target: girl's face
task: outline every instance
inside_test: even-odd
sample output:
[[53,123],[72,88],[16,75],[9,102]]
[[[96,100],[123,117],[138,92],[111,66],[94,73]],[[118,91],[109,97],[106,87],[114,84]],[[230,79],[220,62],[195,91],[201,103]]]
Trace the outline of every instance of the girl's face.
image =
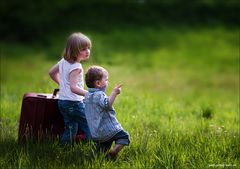
[[89,59],[90,55],[90,48],[88,47],[84,48],[80,51],[80,52],[77,58],[78,58],[78,61],[84,61]]

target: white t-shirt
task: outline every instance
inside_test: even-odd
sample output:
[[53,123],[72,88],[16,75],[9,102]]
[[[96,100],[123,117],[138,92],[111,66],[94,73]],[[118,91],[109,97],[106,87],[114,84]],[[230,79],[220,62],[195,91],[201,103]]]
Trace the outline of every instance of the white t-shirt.
[[73,63],[72,64],[67,61],[63,58],[58,63],[59,67],[60,81],[60,86],[59,99],[62,100],[78,101],[82,101],[84,97],[74,93],[71,91],[70,86],[69,76],[71,72],[75,69],[80,69],[82,70],[77,80],[77,86],[82,89],[84,88],[83,71],[82,66],[79,62]]

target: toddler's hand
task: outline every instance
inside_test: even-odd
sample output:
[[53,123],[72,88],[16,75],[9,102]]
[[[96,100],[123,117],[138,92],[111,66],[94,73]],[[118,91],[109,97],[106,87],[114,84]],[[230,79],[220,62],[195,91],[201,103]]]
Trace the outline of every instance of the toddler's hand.
[[113,90],[114,93],[119,94],[121,93],[121,90],[122,84],[115,86],[115,88]]

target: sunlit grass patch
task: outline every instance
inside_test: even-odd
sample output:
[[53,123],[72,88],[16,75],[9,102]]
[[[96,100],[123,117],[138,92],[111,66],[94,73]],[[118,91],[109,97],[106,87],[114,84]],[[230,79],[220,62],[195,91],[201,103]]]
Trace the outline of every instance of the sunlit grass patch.
[[[1,99],[0,126],[0,168],[80,168],[128,168],[207,168],[212,164],[239,164],[239,80],[239,60],[236,30],[228,30],[224,28],[204,29],[172,29],[122,30],[105,34],[88,32],[93,39],[92,55],[89,61],[82,64],[85,71],[90,64],[97,64],[105,67],[109,72],[109,87],[106,94],[110,93],[115,84],[123,84],[122,91],[115,101],[114,106],[117,112],[116,116],[122,125],[130,134],[131,144],[122,151],[116,161],[106,161],[104,154],[95,155],[90,144],[77,144],[73,147],[63,150],[57,142],[37,143],[30,143],[22,146],[17,143],[19,121],[22,97],[25,92],[35,92],[52,93],[54,88],[58,87],[48,76],[48,69],[58,61],[61,56],[50,56],[63,51],[57,51],[62,48],[62,42],[57,41],[63,37],[52,38],[48,41],[58,45],[40,48],[36,51],[27,47],[21,49],[13,47],[16,51],[9,52],[10,46],[5,49],[1,58]],[[22,58],[25,54],[29,55]]]

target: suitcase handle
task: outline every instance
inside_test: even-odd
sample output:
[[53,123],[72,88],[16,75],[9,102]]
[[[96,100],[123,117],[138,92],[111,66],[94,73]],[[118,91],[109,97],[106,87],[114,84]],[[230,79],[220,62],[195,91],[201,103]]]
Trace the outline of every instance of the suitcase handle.
[[52,98],[55,98],[58,92],[59,92],[59,88],[55,88],[53,94]]

